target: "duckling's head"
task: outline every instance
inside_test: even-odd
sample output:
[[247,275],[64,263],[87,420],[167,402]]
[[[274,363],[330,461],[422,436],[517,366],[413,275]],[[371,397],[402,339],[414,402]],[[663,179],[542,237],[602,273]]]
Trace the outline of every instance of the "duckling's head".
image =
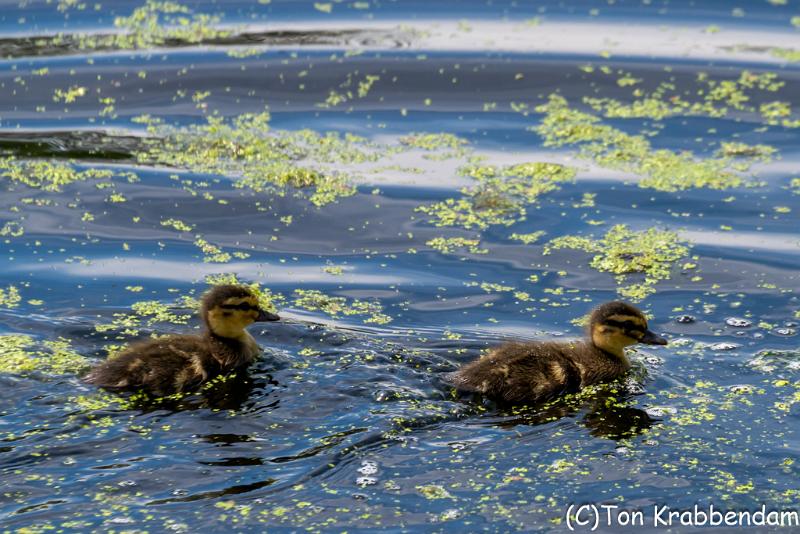
[[632,305],[619,301],[613,301],[598,306],[591,314],[589,324],[589,331],[593,344],[608,353],[624,358],[624,347],[638,343],[658,345],[667,345],[667,340],[648,329],[647,321],[643,313]]
[[280,318],[275,314],[268,312],[260,307],[257,295],[248,287],[232,284],[216,285],[204,295],[201,301],[201,316],[209,331],[218,336],[237,339],[243,336],[245,328],[256,321],[276,321]]

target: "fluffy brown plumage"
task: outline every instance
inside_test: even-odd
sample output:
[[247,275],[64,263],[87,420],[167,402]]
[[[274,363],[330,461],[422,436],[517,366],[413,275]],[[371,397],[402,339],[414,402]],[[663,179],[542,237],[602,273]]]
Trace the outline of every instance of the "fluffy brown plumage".
[[279,317],[260,308],[257,297],[249,288],[236,285],[221,285],[213,288],[205,294],[202,300],[200,313],[204,324],[204,329],[201,335],[172,335],[132,344],[120,354],[98,365],[84,378],[86,382],[114,390],[144,390],[154,395],[161,396],[193,389],[210,379],[249,366],[259,354],[260,348],[245,328],[256,321],[277,321]]
[[624,374],[631,367],[623,348],[636,343],[667,344],[666,340],[649,330],[644,315],[637,308],[624,302],[614,301],[598,306],[590,316],[587,339],[564,342],[510,342],[497,347],[447,377],[459,390],[478,393],[497,401],[510,404],[529,403],[546,400],[564,393],[574,392],[587,385],[614,380]]

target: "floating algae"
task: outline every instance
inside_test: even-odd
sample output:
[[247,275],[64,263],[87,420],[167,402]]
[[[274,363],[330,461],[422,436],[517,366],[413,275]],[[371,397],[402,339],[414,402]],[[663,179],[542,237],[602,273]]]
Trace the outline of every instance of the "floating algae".
[[[537,111],[545,114],[541,124],[534,129],[545,139],[545,146],[580,145],[580,155],[608,168],[630,172],[643,176],[638,186],[669,192],[697,188],[726,189],[740,186],[745,183],[743,177],[732,170],[745,171],[749,166],[742,158],[744,150],[740,150],[736,158],[728,157],[698,159],[689,152],[674,152],[666,149],[654,150],[648,140],[642,135],[630,135],[610,126],[602,124],[596,116],[570,108],[566,100],[558,95],[551,95],[548,103],[537,107]],[[757,154],[756,158],[762,161],[768,156],[765,149],[753,149]]]
[[114,25],[120,32],[108,35],[100,35],[80,34],[76,36],[60,35],[49,39],[43,38],[36,44],[55,46],[68,44],[84,50],[103,49],[146,49],[176,42],[194,44],[230,36],[231,31],[214,28],[222,20],[218,17],[200,13],[196,14],[188,7],[175,2],[148,0],[145,5],[135,8],[128,17],[115,17]]
[[480,248],[480,239],[471,239],[459,237],[443,238],[445,237],[436,237],[426,242],[426,245],[433,249],[445,254],[452,254],[459,250],[465,249],[474,254],[485,254],[489,252],[485,249]]
[[0,373],[26,374],[34,372],[39,372],[49,374],[75,374],[87,368],[90,364],[84,357],[72,350],[68,342],[62,339],[38,342],[29,336],[21,334],[6,334],[0,336],[0,352],[2,356],[0,360]]
[[337,297],[328,295],[318,290],[294,290],[295,297],[293,304],[297,307],[312,311],[320,311],[334,318],[343,315],[347,316],[356,315],[367,315],[363,320],[364,323],[385,324],[391,322],[392,318],[384,313],[381,304],[376,301],[365,301],[357,299],[349,300],[344,297]]
[[561,183],[572,181],[576,173],[575,169],[554,163],[535,162],[513,165],[500,168],[492,166],[468,166],[460,171],[476,180],[478,185],[462,190],[463,198],[451,198],[432,204],[418,207],[417,210],[430,216],[430,222],[436,226],[458,226],[468,229],[475,228],[484,229],[491,225],[502,225],[509,226],[524,219],[526,204],[535,203],[541,195],[559,189]]
[[81,172],[66,164],[50,162],[43,160],[19,160],[13,157],[0,158],[0,179],[6,179],[13,183],[19,184],[49,192],[60,192],[64,186],[80,181],[104,179],[110,178],[115,175],[111,170],[90,168]]
[[600,239],[578,236],[564,236],[553,239],[545,247],[544,253],[549,254],[554,250],[567,248],[581,250],[595,254],[589,265],[601,272],[609,272],[617,275],[618,285],[626,282],[627,275],[634,273],[641,273],[645,275],[644,282],[617,288],[619,294],[634,301],[638,301],[655,292],[654,286],[658,281],[670,279],[673,263],[688,255],[689,249],[680,240],[676,233],[653,228],[643,231],[634,231],[621,224],[613,227]]
[[[693,101],[689,101],[685,99],[674,83],[664,82],[660,83],[653,92],[648,94],[637,87],[633,92],[634,99],[629,103],[613,98],[584,97],[582,101],[607,118],[647,118],[658,120],[678,116],[699,116],[719,118],[728,116],[732,111],[757,114],[762,111],[749,103],[754,91],[775,92],[785,85],[774,73],[755,73],[744,69],[736,80],[712,80],[704,73],[699,73],[697,79],[701,87],[696,93],[703,98]],[[793,122],[787,120],[784,126],[793,127]],[[774,102],[780,106],[789,106],[784,102]]]
[[306,195],[313,204],[320,206],[330,203],[341,197],[351,195],[356,191],[346,174],[333,168],[326,168],[326,164],[359,163],[377,160],[379,155],[369,150],[365,139],[353,135],[321,134],[308,130],[293,132],[274,131],[269,126],[269,112],[256,114],[249,113],[238,116],[228,124],[218,117],[209,117],[206,125],[195,125],[184,128],[167,128],[151,123],[148,130],[157,137],[149,141],[147,150],[136,154],[140,162],[163,164],[199,172],[237,176],[234,186],[261,192],[268,190],[283,192],[289,189],[298,190],[312,189],[312,193]]
[[15,286],[11,285],[4,289],[0,287],[0,308],[16,308],[21,301],[21,297],[19,291]]

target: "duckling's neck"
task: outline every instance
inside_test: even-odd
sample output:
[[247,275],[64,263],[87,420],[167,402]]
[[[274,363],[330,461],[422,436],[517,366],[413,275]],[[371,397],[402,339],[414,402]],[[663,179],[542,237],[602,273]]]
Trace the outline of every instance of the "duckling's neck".
[[627,367],[630,367],[630,362],[625,353],[625,348],[626,344],[618,344],[609,339],[604,336],[594,333],[589,341],[592,346],[604,353],[617,360]]
[[205,335],[209,340],[209,344],[213,358],[225,369],[237,368],[252,363],[260,351],[257,343],[250,333],[243,329],[227,331],[223,329],[222,333],[206,325]]

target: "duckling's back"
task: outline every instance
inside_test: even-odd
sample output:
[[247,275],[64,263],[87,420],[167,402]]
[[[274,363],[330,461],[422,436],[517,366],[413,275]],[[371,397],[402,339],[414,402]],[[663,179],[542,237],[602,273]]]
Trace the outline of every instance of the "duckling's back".
[[162,396],[189,389],[206,380],[213,371],[214,362],[203,339],[193,336],[172,336],[133,344],[120,354],[96,366],[83,380],[108,389],[143,389],[155,395]]
[[479,393],[498,401],[510,403],[517,403],[543,401],[564,393],[575,392],[581,388],[581,373],[580,366],[575,357],[575,353],[586,350],[585,345],[580,342],[557,343],[545,342],[533,342],[529,343],[511,342],[495,348],[478,359],[466,365],[449,376],[450,381],[460,390]]

